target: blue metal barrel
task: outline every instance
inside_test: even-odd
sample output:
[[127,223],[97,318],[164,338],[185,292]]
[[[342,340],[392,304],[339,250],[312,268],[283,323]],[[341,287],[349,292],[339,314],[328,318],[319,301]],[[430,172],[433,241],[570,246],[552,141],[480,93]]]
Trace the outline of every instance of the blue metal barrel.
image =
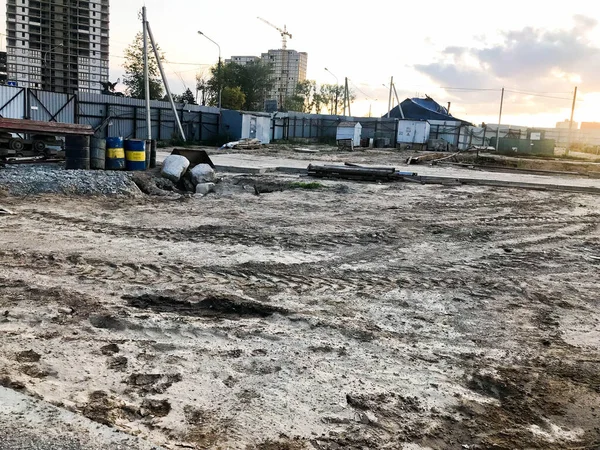
[[105,164],[106,170],[124,170],[125,166],[125,155],[123,139],[122,137],[110,137],[106,139],[106,155]]
[[126,140],[124,146],[125,150],[126,168],[129,171],[142,171],[146,169],[146,142],[143,140]]

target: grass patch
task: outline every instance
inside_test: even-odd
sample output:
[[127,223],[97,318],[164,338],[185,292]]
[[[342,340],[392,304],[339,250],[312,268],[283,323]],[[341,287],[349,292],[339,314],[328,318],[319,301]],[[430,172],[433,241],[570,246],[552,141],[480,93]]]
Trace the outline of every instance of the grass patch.
[[314,190],[324,188],[326,187],[322,184],[318,182],[294,182],[290,184],[290,188],[293,189],[299,189]]

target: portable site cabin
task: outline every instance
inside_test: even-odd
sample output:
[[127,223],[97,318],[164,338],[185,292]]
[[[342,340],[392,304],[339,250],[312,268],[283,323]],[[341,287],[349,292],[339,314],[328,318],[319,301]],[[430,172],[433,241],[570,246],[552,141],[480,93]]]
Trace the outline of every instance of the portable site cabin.
[[397,143],[402,147],[422,147],[426,145],[430,135],[431,126],[429,122],[425,120],[412,120],[400,119],[398,125]]
[[264,144],[270,143],[271,137],[271,115],[266,113],[229,110],[222,110],[222,123],[221,127],[223,133],[228,135],[228,139],[232,140],[247,139],[258,139]]
[[360,145],[362,130],[362,125],[358,122],[340,122],[337,128],[336,141],[344,141],[351,140],[354,147],[359,147]]

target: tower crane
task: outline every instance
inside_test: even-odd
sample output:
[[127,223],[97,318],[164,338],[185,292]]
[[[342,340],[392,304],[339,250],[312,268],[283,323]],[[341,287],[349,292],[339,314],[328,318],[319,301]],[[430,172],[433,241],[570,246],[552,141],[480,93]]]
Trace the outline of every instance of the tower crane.
[[287,31],[286,25],[284,25],[283,29],[280,28],[274,25],[268,21],[260,17],[256,17],[260,20],[275,29],[280,32],[282,39],[282,49],[285,50],[287,49],[287,40],[288,36],[291,40],[292,38],[292,34]]
[[287,47],[287,38],[292,39],[292,34],[287,31],[286,25],[284,25],[283,29],[274,25],[268,21],[260,17],[256,17],[260,20],[271,27],[277,30],[281,34],[282,42],[281,58],[282,60],[279,83],[277,83],[279,96],[279,108],[284,110],[284,105],[285,99],[288,95],[289,73],[289,61]]

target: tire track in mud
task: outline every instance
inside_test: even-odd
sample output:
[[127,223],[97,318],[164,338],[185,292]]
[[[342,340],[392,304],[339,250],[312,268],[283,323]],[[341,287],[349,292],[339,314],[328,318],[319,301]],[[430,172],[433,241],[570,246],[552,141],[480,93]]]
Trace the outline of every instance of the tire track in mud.
[[0,259],[5,267],[20,269],[30,269],[42,275],[65,275],[83,280],[89,280],[111,282],[133,286],[150,286],[154,284],[175,285],[185,285],[230,286],[243,289],[247,292],[262,291],[277,293],[285,290],[301,293],[314,293],[335,292],[336,294],[378,291],[383,288],[394,288],[398,286],[397,280],[388,276],[365,271],[361,272],[341,273],[337,276],[322,273],[323,268],[310,264],[308,269],[305,265],[263,264],[244,264],[233,267],[218,267],[210,268],[191,265],[115,262],[72,256],[60,261],[49,255],[20,252],[13,255],[9,252],[0,252]]
[[154,228],[150,229],[121,224],[117,225],[88,219],[68,216],[50,212],[38,212],[27,213],[32,219],[45,222],[49,220],[60,226],[70,225],[81,231],[119,237],[131,237],[144,240],[150,239],[174,242],[209,243],[223,243],[231,245],[246,245],[250,244],[288,249],[316,249],[387,243],[397,240],[400,236],[395,232],[396,226],[386,230],[376,229],[362,232],[313,234],[298,233],[287,228],[279,234],[269,234],[266,230],[249,228],[243,229],[233,226],[211,225],[204,225],[188,228]]
[[[421,284],[418,280],[413,282],[412,277],[420,279],[424,270],[433,287],[437,286],[436,275],[446,279],[443,265],[429,266],[426,262],[405,264],[382,273],[373,270],[339,269],[322,264],[247,263],[231,267],[209,267],[184,264],[140,263],[109,261],[72,254],[64,259],[56,259],[53,254],[1,251],[0,260],[6,267],[32,269],[40,273],[52,275],[66,275],[83,280],[89,280],[124,283],[133,286],[147,286],[155,284],[178,285],[196,285],[201,284],[233,287],[247,292],[260,291],[273,294],[282,291],[322,293],[333,292],[337,294],[356,293],[363,295],[376,294],[382,291]],[[475,255],[455,261],[448,261],[445,268],[465,266],[471,270],[483,260],[488,267],[502,267],[531,266],[541,273],[555,269],[540,267],[539,247],[563,240],[570,242],[581,241],[582,250],[589,240],[591,231],[598,225],[594,222],[554,230],[521,240],[518,236],[493,243],[499,248],[506,246],[520,251],[507,257],[501,254],[488,253]],[[364,250],[354,255],[345,255],[345,263],[353,262],[357,265],[360,260],[376,262],[394,249],[383,246]],[[553,251],[553,265],[566,262],[577,264],[572,256],[567,258]],[[456,283],[443,283],[461,287],[462,283],[457,278]]]

